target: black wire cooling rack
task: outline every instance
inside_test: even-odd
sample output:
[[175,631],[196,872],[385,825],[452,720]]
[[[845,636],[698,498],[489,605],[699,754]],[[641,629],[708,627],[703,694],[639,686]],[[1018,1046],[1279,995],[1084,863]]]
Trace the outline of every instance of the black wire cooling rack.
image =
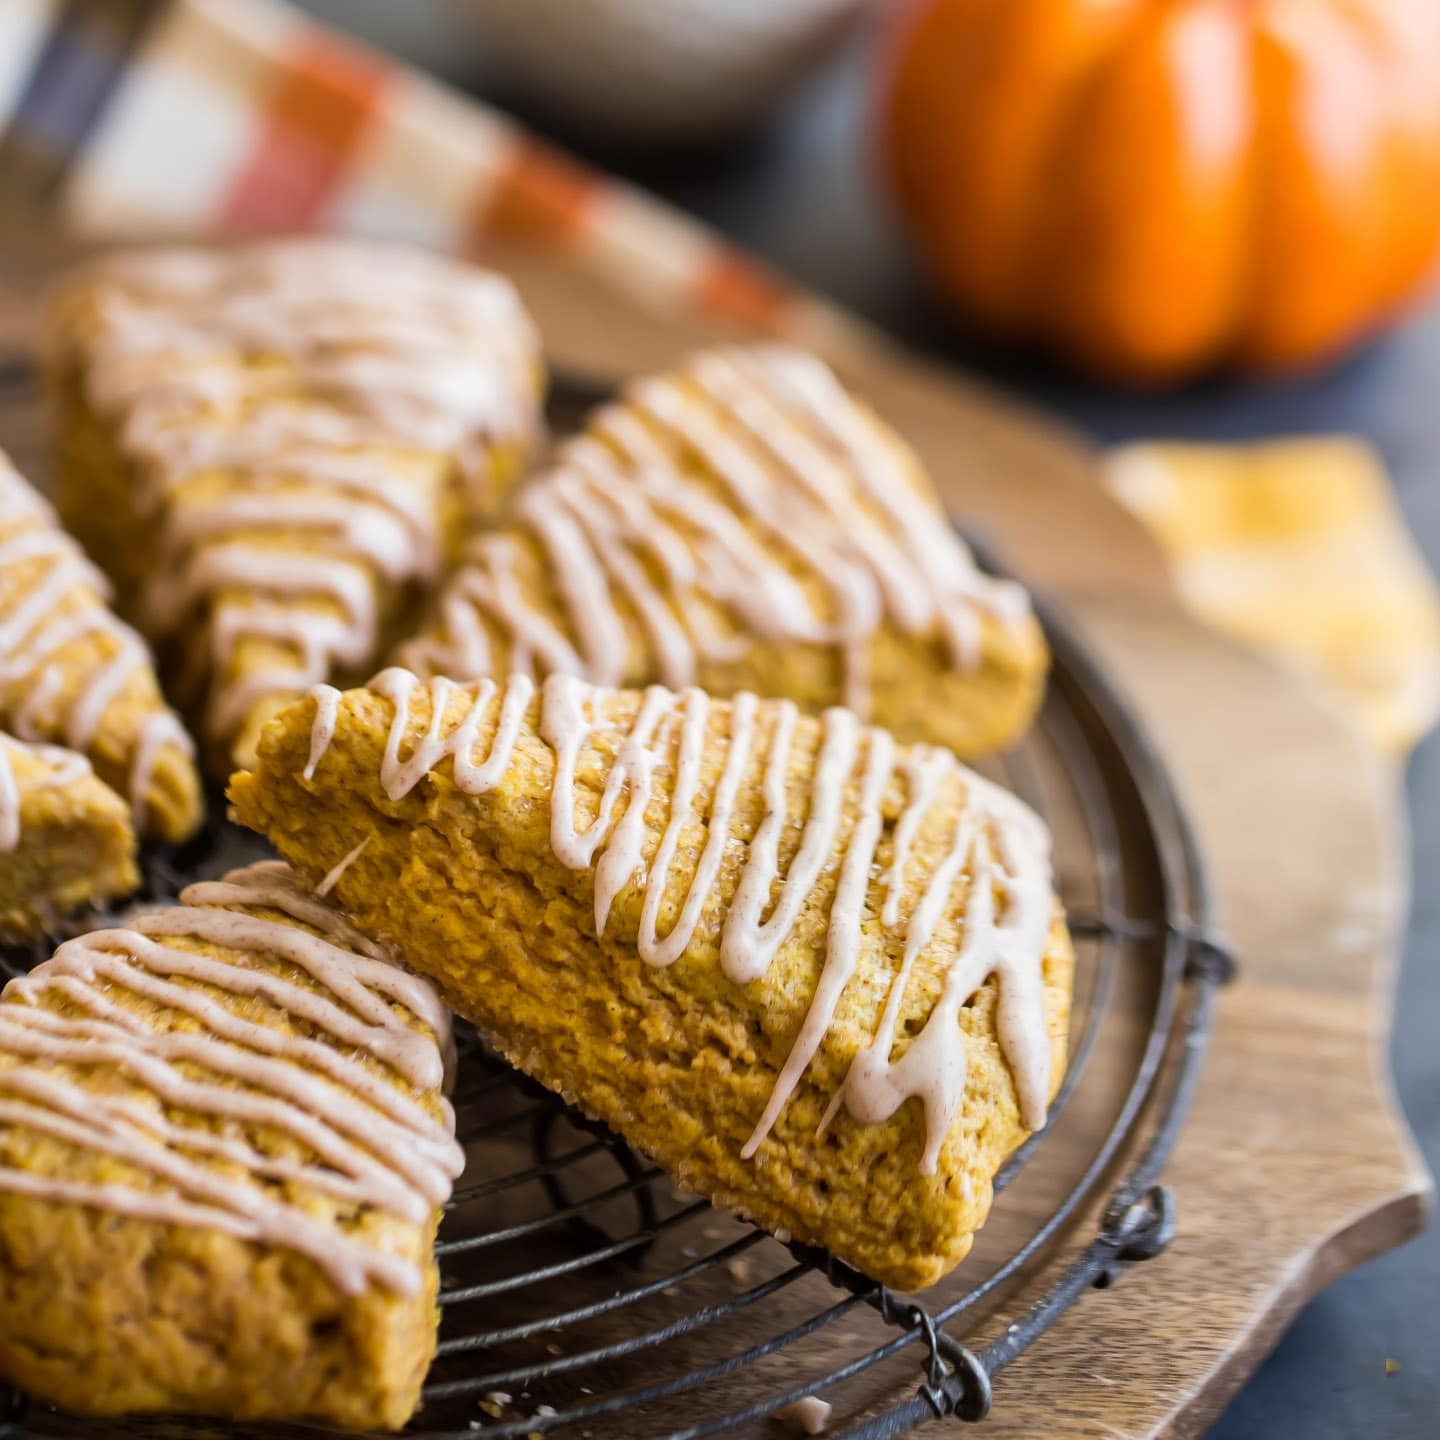
[[[1069,1068],[1046,1129],[1015,1152],[996,1180],[996,1206],[971,1255],[949,1279],[915,1297],[895,1294],[821,1252],[768,1236],[682,1192],[620,1141],[501,1063],[462,1027],[456,1114],[469,1165],[439,1231],[441,1344],[410,1433],[420,1440],[548,1436],[692,1440],[714,1435],[778,1435],[787,1408],[812,1396],[831,1406],[826,1433],[849,1440],[884,1440],[937,1417],[974,1422],[989,1413],[995,1379],[1067,1310],[1163,1250],[1177,1227],[1176,1200],[1160,1180],[1200,1074],[1217,991],[1234,967],[1224,943],[1212,932],[1205,876],[1189,825],[1162,763],[1135,716],[1056,612],[1040,606],[1055,660],[1048,699],[1036,728],[1020,747],[985,769],[1044,814],[1056,838],[1057,880],[1078,952]],[[183,1421],[83,1422],[0,1393],[0,1440],[76,1437],[316,1436],[320,1427],[193,1425]],[[218,820],[190,846],[145,857],[146,890],[157,899],[264,852],[256,839]],[[559,384],[558,425],[595,397],[590,386]],[[0,964],[14,973],[44,953],[9,951]]]

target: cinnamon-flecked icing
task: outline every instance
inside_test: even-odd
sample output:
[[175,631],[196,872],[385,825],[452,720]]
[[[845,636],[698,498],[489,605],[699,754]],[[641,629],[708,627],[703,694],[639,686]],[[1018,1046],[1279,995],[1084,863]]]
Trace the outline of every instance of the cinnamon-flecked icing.
[[[85,750],[95,739],[107,707],[123,692],[137,672],[149,669],[152,660],[143,639],[104,604],[109,584],[60,525],[53,511],[0,455],[0,573],[23,566],[35,578],[0,601],[0,694],[15,695],[6,723],[18,738],[36,743],[46,738],[43,726],[64,686],[74,678],[57,659],[76,640],[99,635],[108,643],[108,657],[86,670],[62,708],[62,739],[70,749]],[[147,794],[162,747],[172,744],[188,756],[194,747],[178,718],[168,709],[156,709],[142,720],[130,764],[127,792],[137,824],[143,824]],[[77,591],[89,592],[92,603],[72,604]]]
[[12,755],[17,750],[40,762],[44,768],[36,778],[27,781],[27,789],[41,786],[61,788],[71,785],[91,773],[91,766],[84,756],[62,747],[24,742],[0,733],[0,855],[15,851],[20,841],[21,805],[22,791],[14,770]]
[[[523,489],[513,510],[514,526],[480,537],[443,597],[434,629],[401,649],[400,660],[410,668],[469,681],[505,668],[535,674],[565,671],[608,686],[626,680],[627,616],[642,629],[656,677],[673,690],[694,684],[701,662],[734,659],[756,641],[834,646],[843,660],[846,705],[864,716],[870,707],[869,646],[887,620],[905,634],[940,636],[953,666],[969,670],[979,664],[983,617],[1014,625],[1028,614],[1028,599],[1018,585],[986,575],[936,507],[916,489],[906,456],[884,438],[822,361],[796,348],[767,344],[702,352],[672,374],[635,381],[587,422],[585,433],[561,446],[552,466]],[[527,542],[538,545],[563,609],[563,628],[551,608],[520,582]],[[504,636],[508,657],[495,654],[495,636]]]
[[[902,958],[872,1039],[854,1058],[825,1118],[827,1125],[841,1104],[861,1123],[885,1122],[909,1097],[923,1102],[927,1136],[920,1168],[934,1174],[942,1145],[960,1111],[966,1083],[966,1046],[958,1012],[992,975],[998,979],[997,1037],[1016,1084],[1022,1122],[1032,1131],[1044,1125],[1053,1060],[1044,1004],[1043,965],[1054,909],[1048,832],[1032,811],[937,748],[898,748],[891,736],[838,706],[825,712],[797,851],[782,868],[779,837],[794,821],[788,797],[797,709],[741,693],[728,707],[728,736],[699,859],[670,933],[658,934],[658,917],[681,833],[698,818],[694,810],[714,703],[703,691],[649,687],[617,744],[593,819],[582,830],[576,821],[577,773],[593,733],[602,726],[609,693],[563,672],[546,678],[540,690],[537,730],[554,757],[549,840],[556,859],[571,870],[594,870],[595,931],[603,937],[614,898],[629,883],[643,890],[636,951],[648,966],[672,965],[686,952],[727,848],[744,844],[744,864],[720,934],[720,964],[729,981],[742,986],[764,977],[826,869],[834,867],[839,878],[830,905],[824,966],[804,1021],[742,1155],[752,1156],[767,1136],[830,1030],[841,994],[856,972],[863,942],[862,919],[874,886],[882,925],[903,942]],[[400,800],[447,757],[460,792],[481,795],[503,782],[536,688],[524,674],[466,689],[443,677],[425,681],[394,666],[377,676],[369,688],[394,706],[378,779],[389,799]],[[963,941],[944,961],[945,981],[938,1002],[899,1058],[891,1060],[908,976],[963,893]],[[752,769],[762,765],[763,813],[755,833],[743,841],[732,825],[737,793]],[[645,816],[662,762],[673,769],[667,824],[647,865]],[[334,736],[339,698],[318,694],[307,773],[314,774]],[[951,838],[937,862],[921,858],[915,842],[935,808],[943,807]],[[906,802],[892,826],[884,819],[884,797],[898,779]],[[412,736],[412,698],[426,692],[430,721]],[[762,759],[757,720],[767,710],[769,742]],[[889,828],[890,862],[879,872],[879,842]],[[456,697],[464,703],[458,721],[449,714]],[[964,803],[953,804],[958,779]]]
[[[365,665],[378,642],[374,575],[396,582],[433,580],[444,556],[434,508],[398,461],[417,452],[446,455],[459,467],[477,501],[490,485],[490,446],[529,443],[538,429],[537,339],[512,286],[500,276],[416,251],[344,241],[291,239],[231,251],[161,250],[112,257],[90,271],[95,325],[84,352],[84,384],[90,405],[116,425],[121,450],[136,469],[138,510],[157,524],[157,556],[138,601],[141,625],[152,635],[167,635],[199,607],[208,615],[210,670],[218,676],[240,643],[254,638],[281,646],[280,659],[213,687],[207,725],[218,737],[230,734],[262,696],[302,691],[340,667]],[[225,472],[223,492],[186,488],[209,472]]]
[[[259,1243],[290,1248],[310,1257],[345,1293],[358,1293],[373,1282],[398,1293],[416,1294],[423,1280],[414,1262],[377,1250],[287,1200],[279,1182],[331,1197],[343,1207],[371,1207],[420,1224],[447,1199],[463,1164],[447,1101],[436,1120],[419,1101],[445,1082],[449,1016],[429,983],[403,970],[327,905],[305,892],[286,868],[272,861],[186,888],[175,907],[140,912],[123,925],[67,941],[48,962],[6,985],[0,1011],[0,1049],[19,1062],[0,1067],[0,1123],[24,1127],[114,1159],[153,1178],[155,1186],[92,1182],[0,1166],[0,1189],[163,1223],[206,1227]],[[92,1064],[119,1069],[155,1100],[92,1088],[80,1078]],[[261,997],[301,1023],[287,1030],[245,1018],[225,1000]],[[283,1133],[307,1153],[299,1158],[256,1147],[242,1132],[247,1124]],[[187,1024],[161,1031],[117,998],[123,993],[184,1016]],[[251,962],[253,954],[280,959],[302,972],[305,982]],[[176,940],[221,947],[221,954],[204,953]],[[395,1085],[373,1066],[378,1060],[404,1084]]]

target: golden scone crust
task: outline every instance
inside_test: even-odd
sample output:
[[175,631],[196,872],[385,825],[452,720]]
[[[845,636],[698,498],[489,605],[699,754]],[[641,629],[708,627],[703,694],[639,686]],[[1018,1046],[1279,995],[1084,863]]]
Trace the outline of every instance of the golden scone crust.
[[1001,749],[1027,728],[1042,698],[1049,657],[1043,635],[1020,586],[984,574],[954,532],[915,454],[815,357],[785,345],[755,344],[699,353],[672,372],[636,380],[596,414],[519,495],[504,526],[479,534],[422,631],[396,651],[396,662],[418,672],[471,680],[519,669],[538,675],[563,670],[606,685],[696,685],[719,697],[742,691],[793,699],[812,713],[842,702],[906,740],[940,744],[965,757]]
[[129,799],[142,835],[177,843],[194,833],[203,818],[203,795],[188,735],[165,703],[144,641],[108,610],[103,577],[87,561],[46,504],[0,453],[0,726],[25,740],[58,744],[84,751],[102,781]]
[[[833,921],[845,858],[859,842],[859,768],[845,779],[835,836],[771,961],[747,984],[734,981],[721,952],[767,804],[760,771],[785,705],[754,704],[757,746],[740,784],[715,875],[683,953],[669,965],[646,964],[637,952],[646,894],[675,797],[680,721],[694,693],[673,705],[643,770],[649,790],[637,847],[607,879],[615,894],[597,934],[597,880],[607,863],[570,869],[555,853],[557,751],[541,734],[554,679],[523,713],[508,762],[483,794],[459,788],[450,759],[413,759],[425,735],[452,735],[475,706],[470,736],[477,765],[494,744],[502,697],[442,684],[442,718],[435,722],[433,689],[415,687],[401,738],[390,734],[398,712],[390,694],[361,690],[292,706],[263,733],[255,772],[233,777],[230,792],[239,821],[263,832],[304,875],[317,876],[366,841],[335,887],[336,900],[366,933],[404,938],[406,957],[517,1066],[613,1127],[692,1189],[770,1229],[822,1246],[884,1283],[911,1290],[936,1281],[964,1257],[989,1208],[995,1171],[1027,1133],[1017,1078],[998,1037],[1002,985],[982,970],[931,1039],[960,1067],[964,1086],[935,1136],[914,1097],[881,1123],[859,1123],[843,1108],[820,1137],[816,1132],[862,1049],[874,1039],[921,895],[938,873],[964,815],[974,817],[987,852],[1006,849],[1007,803],[989,807],[978,779],[939,752],[900,747],[879,810],[878,839],[852,929]],[[1074,955],[1045,867],[1027,878],[1033,924],[1014,973],[1028,988],[1038,1049],[1027,1056],[1040,1115],[1063,1074]],[[900,1057],[941,1009],[970,925],[985,939],[976,894],[961,874],[933,917],[933,933],[914,958],[892,1031]],[[727,702],[710,703],[692,822],[682,826],[662,884],[658,935],[671,933],[707,842],[735,711]],[[656,693],[593,691],[593,729],[579,754],[573,792],[577,829],[592,821],[639,712]],[[825,976],[828,952],[855,934],[855,967],[808,1068],[751,1159],[744,1154]],[[779,841],[774,908],[797,872],[819,753],[840,723],[793,717],[792,747],[785,772],[789,814]],[[886,922],[882,878],[895,858],[912,777],[930,764],[935,798],[907,839],[898,924]],[[414,760],[408,794],[384,783],[387,740],[395,761]],[[1018,885],[997,871],[989,901],[1003,912]],[[612,847],[624,825],[618,805],[610,814]],[[924,1171],[927,1142],[936,1148],[934,1173]],[[866,730],[865,756],[884,742]]]
[[0,733],[0,942],[32,939],[54,928],[61,917],[86,905],[101,905],[134,889],[139,880],[134,858],[135,839],[125,801],[96,777],[84,757],[48,746],[32,746]]
[[[301,1417],[364,1430],[401,1427],[413,1410],[435,1346],[437,1277],[432,1248],[441,1203],[463,1161],[449,1134],[453,1119],[441,1097],[443,1011],[427,986],[423,1016],[392,997],[376,976],[401,974],[278,866],[266,864],[187,891],[179,908],[141,913],[127,927],[73,940],[0,998],[0,1379],[70,1411],[96,1415],[165,1411],[249,1419]],[[363,984],[380,1002],[389,1051],[351,1016],[347,1040],[327,1029],[332,978],[284,949],[321,941],[342,985]],[[380,1103],[344,1086],[358,1072],[405,1122],[383,1139]],[[397,1203],[390,1191],[411,1181],[423,1146],[432,1171]],[[369,1161],[355,1161],[354,1141],[373,1122]],[[340,1119],[338,1104],[365,1104],[363,1125]],[[246,927],[229,944],[216,939],[227,916]],[[416,1068],[403,1075],[393,1054],[403,1043]],[[321,1087],[320,1095],[285,1088],[293,1064],[295,1083]],[[287,1044],[310,1046],[303,1068]],[[371,1184],[377,1160],[389,1192]],[[323,1094],[351,1097],[327,1107]]]
[[448,568],[466,526],[495,512],[513,485],[538,434],[543,377],[536,335],[512,288],[499,276],[406,248],[316,239],[272,242],[227,250],[157,250],[111,256],[85,268],[60,287],[52,304],[47,364],[57,432],[57,493],[64,520],[113,578],[123,609],[156,645],[167,680],[201,729],[211,765],[221,774],[249,760],[257,732],[275,711],[319,679],[362,678],[410,627],[421,596]]
[[[421,1295],[399,1302],[374,1292],[356,1299],[339,1296],[311,1264],[282,1249],[258,1255],[254,1246],[218,1232],[168,1226],[0,1192],[0,1234],[8,1261],[0,1270],[0,1372],[9,1384],[72,1413],[99,1416],[176,1411],[242,1420],[314,1418],[352,1430],[399,1429],[413,1412],[435,1345],[437,1273],[430,1267]],[[53,1161],[47,1150],[2,1144],[0,1161],[35,1166]],[[395,1248],[419,1260],[432,1244],[436,1221]]]

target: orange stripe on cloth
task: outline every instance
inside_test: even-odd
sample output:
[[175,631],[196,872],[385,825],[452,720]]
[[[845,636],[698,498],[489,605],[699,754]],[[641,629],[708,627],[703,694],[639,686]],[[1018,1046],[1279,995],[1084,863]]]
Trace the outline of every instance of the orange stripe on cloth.
[[283,59],[257,128],[256,142],[220,207],[221,226],[246,231],[317,228],[351,165],[358,144],[381,109],[393,70],[365,52],[308,29],[293,52]]
[[793,296],[784,285],[741,252],[718,247],[697,277],[694,299],[705,310],[773,332],[780,331],[793,304]]
[[471,241],[479,246],[492,239],[521,239],[563,246],[583,242],[589,230],[593,204],[607,182],[596,173],[547,146],[522,139],[497,173],[488,178],[469,226]]

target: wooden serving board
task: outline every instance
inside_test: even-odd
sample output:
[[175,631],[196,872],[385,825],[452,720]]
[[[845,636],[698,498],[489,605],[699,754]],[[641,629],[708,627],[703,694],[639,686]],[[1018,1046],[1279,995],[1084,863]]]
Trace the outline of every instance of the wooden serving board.
[[[1304,1299],[1339,1274],[1415,1234],[1427,1216],[1431,1183],[1390,1093],[1385,1052],[1397,951],[1407,908],[1404,824],[1397,774],[1365,747],[1333,707],[1294,677],[1184,618],[1168,585],[1161,556],[1138,525],[1103,494],[1093,459],[1081,441],[989,392],[878,344],[847,348],[839,367],[918,447],[959,520],[985,532],[1013,567],[1064,606],[1148,724],[1191,809],[1211,868],[1221,919],[1240,956],[1241,976],[1223,995],[1209,1059],[1193,1111],[1166,1176],[1179,1201],[1179,1236],[1161,1257],[1128,1273],[1116,1294],[1086,1296],[1002,1377],[987,1431],[1009,1437],[1133,1437],[1199,1434],[1269,1349]],[[557,362],[602,377],[664,363],[717,332],[644,306],[565,254],[528,251],[492,257],[519,281]],[[33,345],[38,284],[63,247],[31,233],[0,240],[0,351],[23,352]],[[37,437],[0,434],[0,444],[31,449]],[[911,1372],[890,1398],[914,1393]]]

